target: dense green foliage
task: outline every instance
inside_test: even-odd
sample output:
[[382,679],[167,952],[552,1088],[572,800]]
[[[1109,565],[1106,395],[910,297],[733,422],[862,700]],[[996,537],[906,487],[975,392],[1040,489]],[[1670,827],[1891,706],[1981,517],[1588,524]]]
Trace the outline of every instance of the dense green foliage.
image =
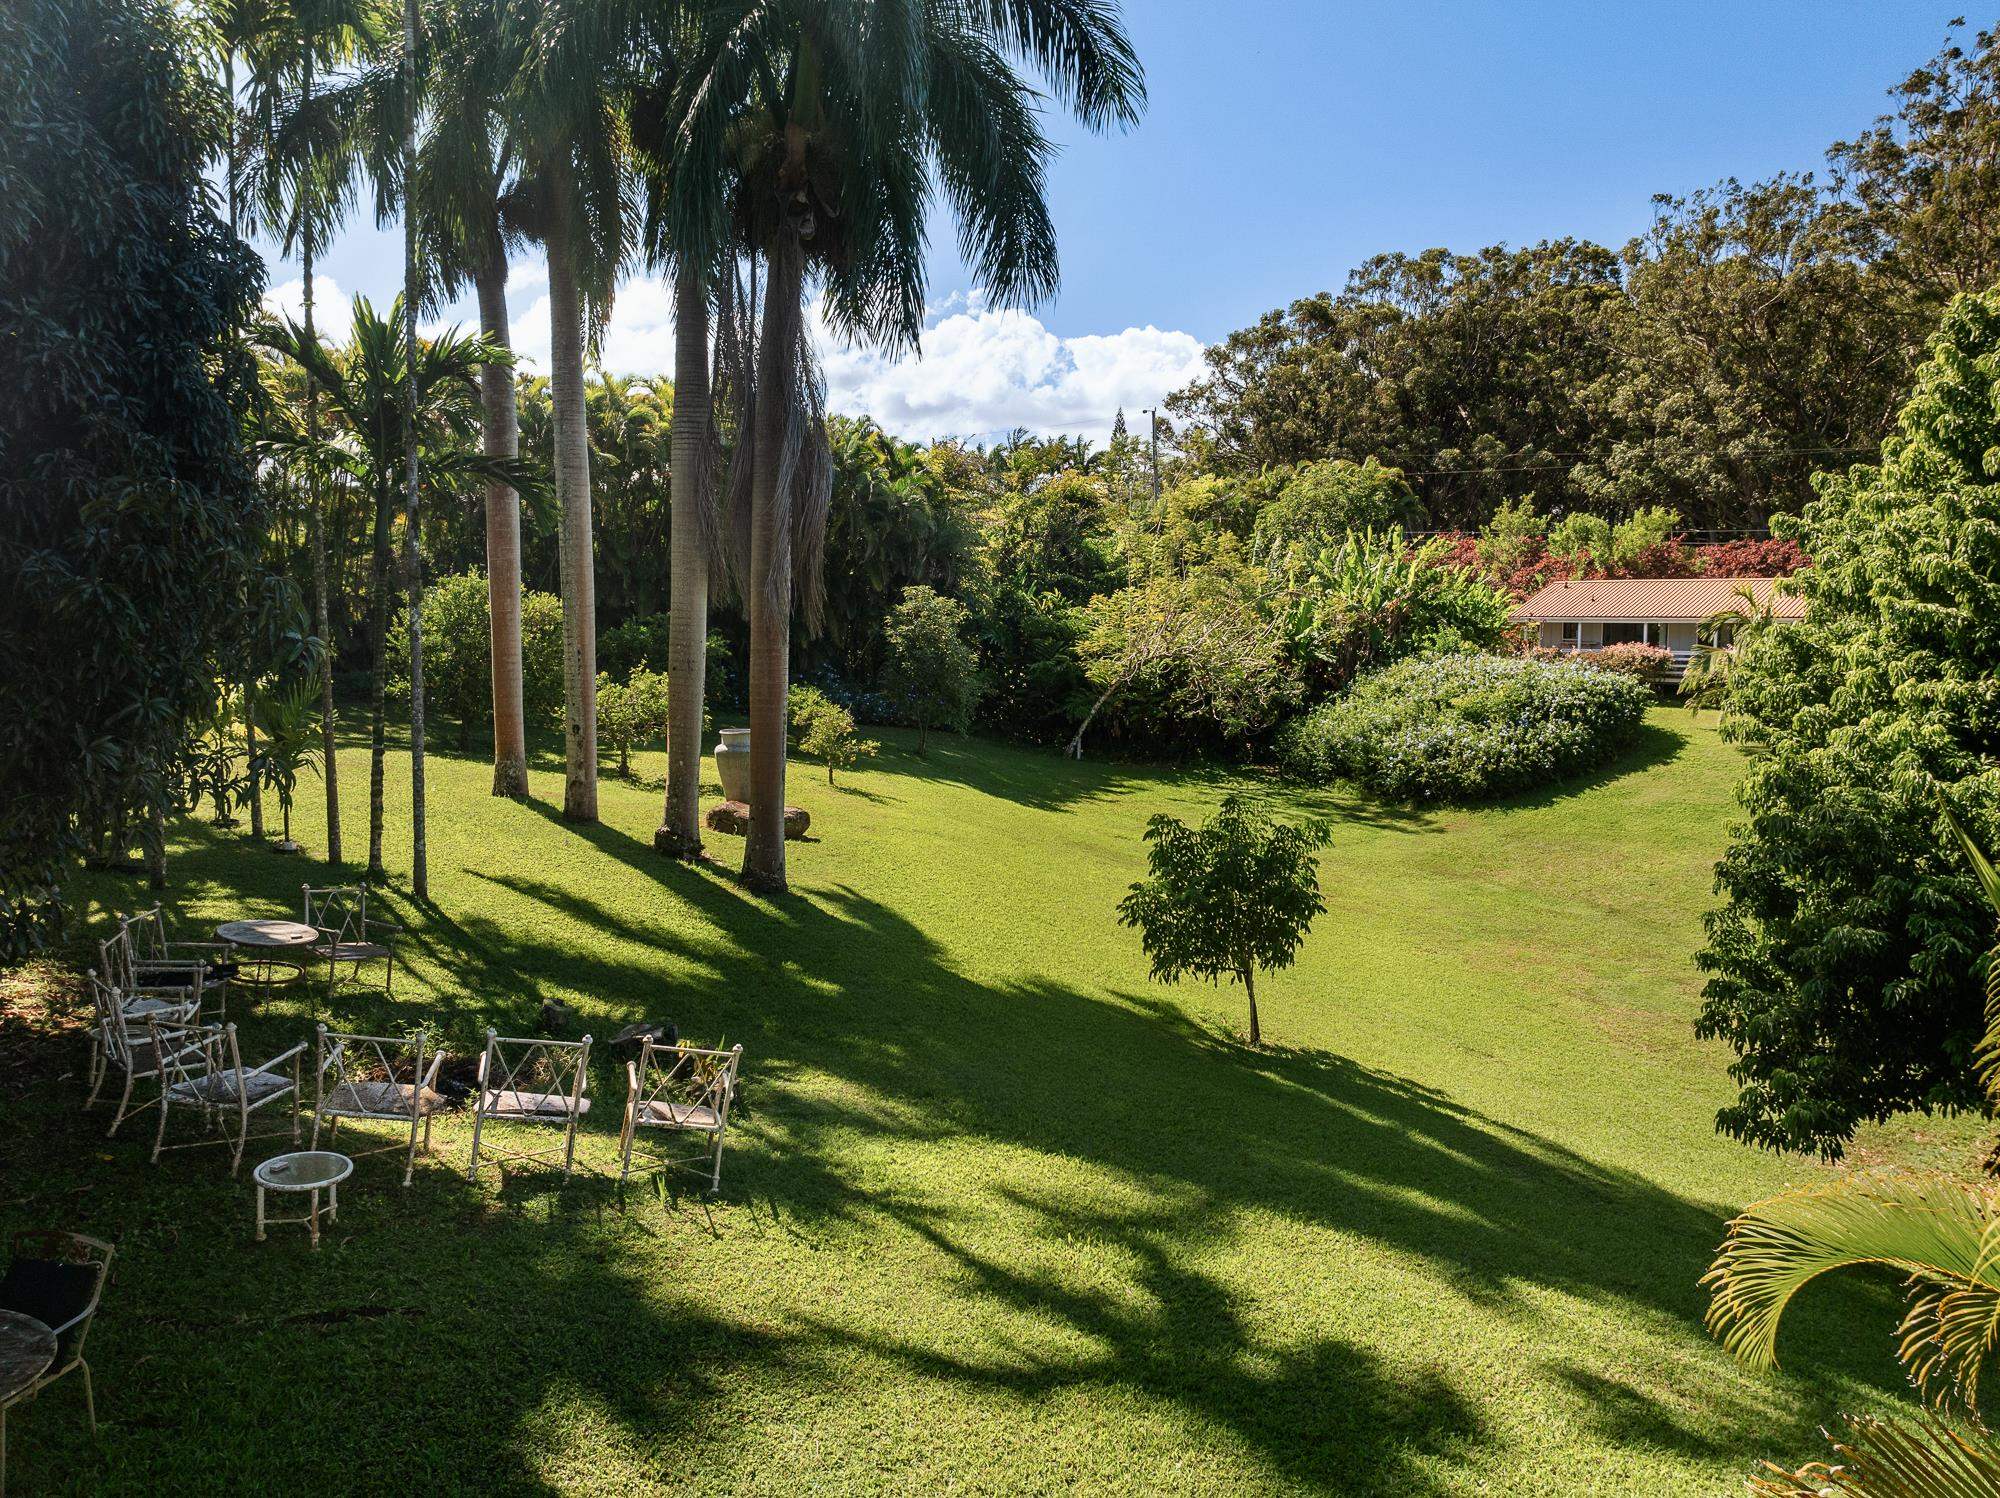
[[1232,794],[1206,822],[1193,829],[1167,814],[1157,814],[1147,823],[1148,877],[1134,884],[1119,905],[1120,924],[1138,927],[1154,980],[1170,983],[1188,975],[1215,981],[1228,976],[1243,985],[1249,1009],[1249,1043],[1262,1044],[1254,976],[1280,970],[1291,965],[1315,917],[1325,911],[1314,854],[1332,839],[1324,823],[1283,824]]
[[1369,457],[1407,469],[1428,526],[1476,528],[1502,504],[1535,494],[1545,509],[1618,515],[1666,503],[1700,528],[1755,524],[1794,505],[1814,470],[1875,452],[1945,301],[2000,277],[1990,223],[2000,200],[2000,49],[1984,32],[1966,49],[1954,43],[1894,88],[1894,114],[1828,152],[1831,171],[1821,180],[1797,173],[1660,200],[1653,228],[1619,250],[1562,238],[1520,249],[1378,255],[1355,270],[1342,291],[1302,298],[1210,348],[1208,377],[1171,399],[1189,459],[1220,472],[1249,478],[1279,465]]
[[919,753],[924,749],[930,729],[945,727],[962,732],[968,728],[981,687],[976,656],[967,637],[969,613],[963,604],[920,585],[907,588],[884,626],[889,659],[884,686],[901,713],[919,729]]
[[254,484],[238,430],[256,375],[238,340],[262,289],[259,263],[211,211],[203,161],[224,127],[221,96],[196,68],[197,34],[181,11],[144,0],[24,0],[0,12],[0,307],[0,702],[0,952],[31,944],[59,910],[60,886],[85,837],[107,837],[119,854],[180,799],[184,753],[214,706],[219,661],[267,660],[276,635],[297,634],[297,598],[264,574],[261,555],[271,495]]
[[[427,699],[433,708],[456,720],[458,746],[464,749],[472,726],[490,721],[491,691],[490,602],[486,579],[477,572],[439,577],[426,588],[421,610]],[[530,725],[545,726],[559,720],[563,701],[561,605],[556,595],[525,590],[522,603],[523,695],[525,715]],[[388,638],[391,688],[400,695],[408,693],[408,631],[396,627]]]
[[1319,691],[1342,691],[1360,674],[1410,654],[1496,647],[1508,635],[1512,599],[1471,571],[1443,564],[1448,544],[1441,537],[1410,547],[1398,527],[1379,534],[1372,530],[1351,531],[1330,544],[1297,543],[1282,559],[1283,592],[1279,624],[1307,685]]
[[1701,1029],[1733,1044],[1742,1097],[1719,1115],[1722,1128],[1756,1143],[1839,1155],[1860,1122],[1904,1109],[1966,1108],[1979,1100],[1968,1058],[1979,1031],[1978,966],[1992,923],[1978,889],[1951,850],[1937,802],[1940,790],[1982,843],[1994,844],[2000,823],[1994,766],[2000,751],[2000,488],[1992,463],[2000,444],[2000,295],[1965,296],[1951,306],[1881,464],[1823,477],[1797,528],[1817,563],[1797,579],[1807,617],[1750,631],[1729,672],[1728,730],[1755,755],[1741,795],[1746,816],[1717,872],[1723,903],[1712,915],[1701,963],[1708,975]]
[[1361,679],[1346,696],[1328,702],[1292,724],[1279,747],[1287,772],[1309,781],[1344,776],[1392,799],[1416,802],[1472,802],[1549,785],[1604,763],[1632,745],[1653,699],[1648,686],[1628,674],[1572,663],[1510,657],[1451,654],[1410,659]]

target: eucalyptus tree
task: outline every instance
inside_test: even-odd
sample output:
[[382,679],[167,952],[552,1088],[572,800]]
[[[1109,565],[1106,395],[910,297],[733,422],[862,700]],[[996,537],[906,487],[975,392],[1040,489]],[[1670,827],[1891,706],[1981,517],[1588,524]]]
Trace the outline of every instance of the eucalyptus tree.
[[261,337],[265,347],[305,369],[327,400],[329,423],[309,444],[301,426],[272,425],[264,434],[262,448],[269,455],[306,464],[366,492],[372,504],[373,524],[369,641],[372,660],[369,877],[384,878],[383,833],[387,640],[394,583],[391,544],[396,502],[409,478],[411,438],[419,450],[420,468],[432,486],[500,480],[520,489],[533,483],[532,473],[515,460],[491,458],[479,450],[476,438],[480,367],[504,355],[482,341],[449,332],[419,342],[411,359],[400,304],[383,318],[365,298],[355,298],[350,342],[338,351],[305,337],[302,328],[288,321],[269,327]]
[[597,0],[550,0],[535,11],[522,66],[512,77],[504,107],[521,159],[520,201],[526,222],[547,253],[551,326],[550,387],[554,418],[554,476],[561,523],[561,589],[565,621],[565,819],[588,822],[597,820],[595,589],[588,430],[584,382],[585,358],[607,316],[628,245],[625,98],[628,35],[620,7]]
[[1054,291],[1058,277],[1056,240],[1044,192],[1051,147],[1039,120],[1041,98],[1021,70],[1035,72],[1051,95],[1090,129],[1135,123],[1145,99],[1141,70],[1114,5],[1038,0],[706,0],[684,79],[657,137],[678,162],[671,228],[703,232],[727,207],[736,237],[764,267],[764,310],[742,408],[730,485],[735,567],[750,610],[751,815],[742,874],[746,885],[773,893],[786,888],[783,825],[789,641],[795,589],[810,627],[819,610],[818,569],[831,472],[804,310],[815,285],[834,331],[899,351],[918,344],[923,323],[927,205],[938,190],[958,219],[960,254],[999,304],[1029,303]]

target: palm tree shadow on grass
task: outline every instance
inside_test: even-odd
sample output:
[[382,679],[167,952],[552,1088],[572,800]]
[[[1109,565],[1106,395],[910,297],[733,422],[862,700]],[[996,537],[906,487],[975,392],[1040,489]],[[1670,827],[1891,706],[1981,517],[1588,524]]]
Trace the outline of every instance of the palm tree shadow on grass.
[[[1728,1208],[1690,1201],[1477,1112],[1411,1080],[1317,1051],[1245,1051],[1151,994],[1086,992],[1051,977],[975,982],[909,919],[845,885],[759,902],[713,872],[672,863],[616,828],[565,824],[550,822],[700,914],[712,939],[634,915],[634,905],[518,874],[482,876],[607,938],[584,951],[472,912],[425,911],[410,937],[427,968],[448,975],[453,1029],[524,1028],[545,989],[583,995],[586,1026],[657,1016],[663,1002],[691,1038],[744,1038],[753,1107],[725,1175],[726,1191],[749,1212],[808,1238],[834,1229],[912,1235],[951,1260],[992,1319],[1065,1333],[1054,1350],[1002,1335],[1007,1354],[862,1332],[828,1316],[778,1333],[698,1323],[702,1368],[739,1356],[780,1376],[862,1354],[923,1378],[1031,1402],[1084,1386],[1126,1391],[1227,1431],[1276,1474],[1325,1490],[1428,1489],[1437,1465],[1471,1464],[1490,1440],[1468,1383],[1436,1370],[1442,1347],[1408,1366],[1332,1335],[1274,1347],[1254,1333],[1242,1290],[1212,1264],[1260,1213],[1378,1244],[1422,1265],[1445,1294],[1506,1310],[1538,1290],[1614,1307],[1674,1348],[1707,1347],[1698,1285]],[[1788,1328],[1788,1353],[1807,1378],[1752,1380],[1711,1352],[1703,1367],[1709,1435],[1667,1413],[1645,1418],[1654,1390],[1604,1388],[1602,1374],[1558,1364],[1606,1442],[1714,1459],[1809,1447],[1839,1378],[1889,1390],[1902,1386],[1887,1350],[1844,1335],[1859,1317],[1885,1315],[1883,1287],[1856,1282],[1807,1301]],[[646,1214],[555,1212],[562,1238],[537,1225],[537,1187],[425,1240],[435,1250],[487,1254],[485,1233],[520,1234],[501,1270],[568,1307],[618,1289],[617,1240]],[[854,1145],[889,1136],[917,1145],[970,1138],[1100,1170],[1121,1188],[1082,1205],[1007,1181],[971,1182],[950,1198],[888,1192],[854,1165]],[[624,1424],[661,1425],[659,1404],[638,1393],[653,1362],[613,1358],[638,1384],[592,1366],[614,1333],[590,1314],[571,1357],[509,1389],[484,1416],[527,1449],[547,1390],[579,1378]],[[1029,1239],[1112,1243],[1132,1268],[1118,1290],[1082,1289],[1032,1256],[1007,1256],[979,1229],[986,1205],[1033,1225]],[[203,891],[246,893],[274,877],[251,858],[194,859]],[[663,1424],[698,1445],[704,1427],[676,1405]],[[594,1080],[598,1097],[618,1096],[623,1082],[608,1065]],[[360,1023],[389,1010],[363,994],[351,1016]],[[370,1239],[408,1230],[384,1222]]]
[[[858,1110],[773,1080],[758,1125],[772,1146],[745,1189],[786,1205],[791,1217],[889,1218],[960,1258],[985,1295],[1072,1327],[1113,1350],[1084,1375],[1071,1360],[1007,1369],[1001,1382],[1017,1391],[1123,1378],[1229,1424],[1284,1470],[1318,1418],[1301,1408],[1263,1425],[1252,1381],[1231,1386],[1215,1369],[1256,1362],[1223,1286],[1189,1266],[1201,1248],[1229,1238],[1250,1208],[1365,1237],[1423,1261],[1440,1282],[1472,1301],[1505,1307],[1536,1286],[1622,1306],[1706,1349],[1700,1280],[1733,1204],[1693,1202],[1470,1109],[1414,1082],[1322,1052],[1249,1052],[1193,1022],[1175,1005],[1135,992],[1093,997],[1052,978],[986,985],[966,979],[910,921],[848,887],[816,890],[773,903],[751,900],[716,876],[659,861],[634,838],[599,826],[583,833],[614,858],[692,903],[725,938],[684,954],[707,973],[704,1025],[745,1034],[774,1014],[752,1047],[752,1070],[777,1078],[829,1073],[864,1090],[872,1105]],[[887,1130],[938,1141],[968,1134],[1066,1159],[1088,1160],[1151,1187],[1171,1210],[1091,1213],[1016,1197],[1014,1207],[1043,1216],[1050,1229],[1129,1245],[1160,1316],[1124,1316],[1123,1301],[1079,1302],[1061,1281],[1002,1265],[950,1224],[911,1218],[909,1205],[879,1200],[841,1174],[842,1138]],[[1839,1378],[1893,1391],[1902,1385],[1886,1346],[1856,1345],[1843,1329],[1886,1303],[1883,1285],[1835,1286],[1802,1308],[1792,1360],[1809,1375],[1772,1384],[1740,1375],[1715,1351],[1709,1401],[1754,1452],[1788,1440],[1809,1442]],[[577,892],[512,877],[499,881],[582,922],[640,942],[675,940]],[[1167,1377],[1153,1362],[1162,1335],[1208,1372],[1198,1380]],[[950,1355],[918,1346],[901,1350],[916,1368],[935,1374]],[[1476,1421],[1444,1417],[1444,1428],[1476,1443]],[[974,1361],[959,1374],[981,1386],[1000,1376]],[[1631,1444],[1656,1443],[1658,1432],[1630,1425]]]

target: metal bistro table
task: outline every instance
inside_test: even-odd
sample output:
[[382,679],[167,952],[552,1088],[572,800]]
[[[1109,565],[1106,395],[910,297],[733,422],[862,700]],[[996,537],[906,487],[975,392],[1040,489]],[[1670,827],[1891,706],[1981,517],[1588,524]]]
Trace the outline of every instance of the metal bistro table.
[[[293,981],[304,974],[303,963],[276,955],[283,952],[305,950],[323,940],[320,932],[313,927],[295,921],[279,919],[249,919],[223,923],[216,930],[217,939],[245,952],[246,964],[253,972],[250,983],[265,987]],[[288,971],[284,979],[273,976],[280,967]]]
[[8,1403],[32,1387],[53,1362],[57,1352],[57,1340],[50,1328],[37,1319],[20,1312],[0,1310],[0,1498],[4,1498],[6,1462],[6,1414]]
[[[319,1238],[320,1191],[325,1190],[329,1195],[328,1222],[337,1221],[337,1185],[352,1173],[353,1163],[349,1157],[332,1151],[303,1151],[277,1155],[257,1166],[252,1175],[257,1187],[257,1240],[265,1240],[267,1224],[296,1223],[308,1226],[312,1246],[317,1249]],[[266,1216],[265,1191],[310,1193],[310,1208],[304,1217],[275,1218]]]

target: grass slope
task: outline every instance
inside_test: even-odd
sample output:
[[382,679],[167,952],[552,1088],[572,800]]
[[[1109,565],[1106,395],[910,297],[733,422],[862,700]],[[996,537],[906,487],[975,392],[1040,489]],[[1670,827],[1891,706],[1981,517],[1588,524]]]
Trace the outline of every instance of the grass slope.
[[[944,740],[921,762],[904,739],[832,791],[814,766],[794,770],[817,840],[792,847],[793,897],[771,905],[651,854],[658,789],[606,780],[600,827],[562,824],[558,766],[542,761],[527,805],[492,800],[483,763],[431,760],[433,907],[391,901],[413,926],[394,1000],[350,992],[333,1013],[359,1029],[429,1025],[464,1052],[487,1024],[528,1034],[544,997],[566,999],[600,1041],[631,1018],[671,1016],[691,1038],[744,1043],[749,1111],[731,1138],[719,1204],[520,1169],[464,1182],[465,1127],[440,1125],[441,1158],[405,1193],[392,1155],[361,1159],[335,1234],[315,1257],[298,1231],[253,1243],[250,1190],[206,1150],[145,1164],[150,1117],[109,1143],[76,1111],[81,1040],[56,1052],[73,1071],[0,1104],[0,1231],[55,1220],[118,1240],[119,1268],[92,1345],[106,1434],[91,1450],[76,1388],[57,1387],[10,1422],[20,1491],[277,1486],[335,1492],[408,1481],[421,1490],[1042,1490],[1701,1493],[1733,1491],[1758,1455],[1818,1456],[1820,1421],[1894,1396],[1889,1287],[1865,1281],[1816,1289],[1787,1328],[1787,1374],[1748,1376],[1705,1337],[1699,1279],[1730,1209],[1818,1168],[1753,1153],[1712,1133],[1727,1056],[1692,1039],[1693,951],[1739,763],[1710,728],[1663,708],[1636,756],[1584,785],[1485,811],[1409,815],[1331,796],[1267,795],[1339,822],[1322,874],[1330,911],[1264,1002],[1270,1052],[1242,1050],[1235,991],[1157,988],[1111,908],[1139,869],[1146,816],[1201,813],[1234,781],[1088,764],[975,741]],[[299,882],[326,872],[189,823],[175,846],[170,910],[186,935],[236,915],[296,912]],[[304,994],[293,990],[244,1025],[259,1056],[308,1033]],[[623,1076],[605,1061],[583,1159],[612,1166]],[[342,758],[350,850],[365,846],[365,755]],[[144,892],[110,878],[90,886],[92,924]],[[318,849],[318,786],[302,788],[296,827]],[[407,761],[391,760],[391,809],[407,800]]]

